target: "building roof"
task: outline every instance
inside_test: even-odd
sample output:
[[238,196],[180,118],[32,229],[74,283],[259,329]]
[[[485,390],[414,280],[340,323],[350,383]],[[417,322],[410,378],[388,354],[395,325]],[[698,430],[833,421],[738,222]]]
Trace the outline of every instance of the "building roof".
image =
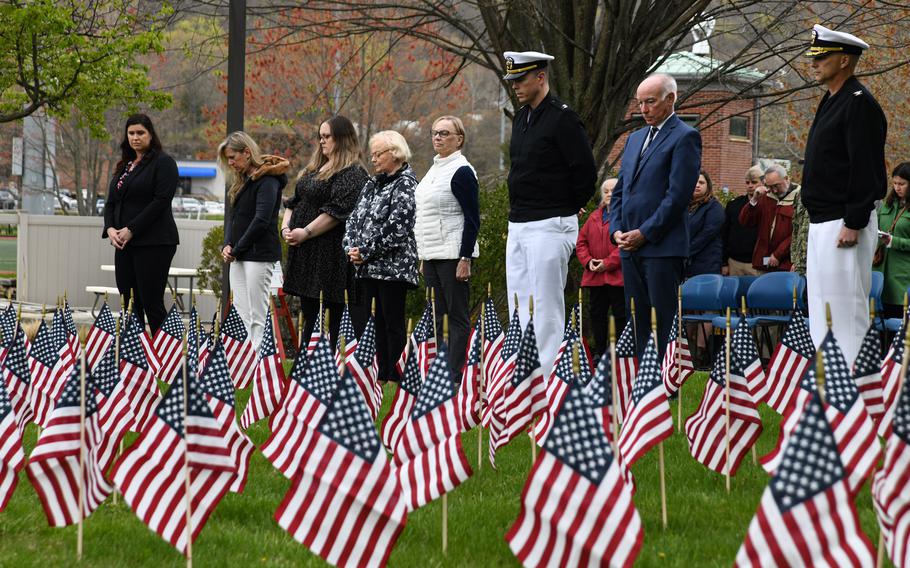
[[[672,53],[654,72],[669,74],[679,81],[683,82],[701,79],[723,68],[725,62],[686,51]],[[767,79],[766,75],[757,69],[749,68],[742,68],[732,71],[728,70],[723,73],[722,82],[733,82],[741,84],[750,84]]]

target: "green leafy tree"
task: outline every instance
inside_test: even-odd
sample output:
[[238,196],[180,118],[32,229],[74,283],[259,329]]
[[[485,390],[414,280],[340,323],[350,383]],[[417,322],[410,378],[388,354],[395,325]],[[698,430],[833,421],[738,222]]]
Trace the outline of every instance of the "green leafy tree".
[[151,90],[146,67],[138,61],[142,56],[161,52],[161,31],[172,11],[168,6],[151,13],[138,11],[133,0],[70,0],[66,2],[51,0],[8,0],[0,5],[0,123],[17,120],[43,109],[52,116],[67,117],[77,108],[79,122],[97,137],[106,138],[105,110],[124,107],[132,110],[144,105],[157,109],[167,107],[171,95]]

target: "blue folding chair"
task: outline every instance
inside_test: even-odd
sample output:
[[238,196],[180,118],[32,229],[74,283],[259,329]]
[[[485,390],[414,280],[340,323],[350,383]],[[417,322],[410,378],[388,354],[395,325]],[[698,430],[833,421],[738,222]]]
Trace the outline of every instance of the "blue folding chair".
[[[718,274],[704,274],[695,276],[685,281],[682,285],[682,307],[683,311],[682,320],[684,324],[697,324],[695,342],[690,337],[690,350],[695,361],[699,335],[704,323],[709,323],[724,310],[724,295],[735,297],[736,289],[731,289],[728,283],[725,291],[725,278]],[[713,346],[706,335],[705,342],[709,350],[709,362],[713,353]]]

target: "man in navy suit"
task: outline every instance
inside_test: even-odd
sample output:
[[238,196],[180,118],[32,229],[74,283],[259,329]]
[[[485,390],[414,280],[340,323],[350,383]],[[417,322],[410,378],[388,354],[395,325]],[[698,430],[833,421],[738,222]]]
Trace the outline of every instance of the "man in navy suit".
[[701,161],[701,137],[697,131],[683,123],[674,113],[677,89],[676,81],[669,75],[655,74],[646,78],[639,86],[636,94],[637,102],[647,126],[632,133],[628,138],[623,152],[619,177],[612,196],[610,226],[613,231],[611,237],[620,249],[627,307],[632,297],[636,300],[637,354],[641,357],[651,332],[650,313],[652,305],[656,311],[659,353],[662,357],[677,306],[677,289],[682,279],[685,259],[689,256],[689,233],[687,209],[699,176]]

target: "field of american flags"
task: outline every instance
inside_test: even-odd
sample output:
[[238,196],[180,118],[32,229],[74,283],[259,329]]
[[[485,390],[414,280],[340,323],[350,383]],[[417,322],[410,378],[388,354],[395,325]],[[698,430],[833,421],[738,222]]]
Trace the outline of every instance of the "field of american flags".
[[[644,527],[644,542],[637,566],[731,566],[770,478],[747,455],[732,482],[731,495],[725,493],[723,476],[710,472],[690,457],[684,436],[675,432],[664,443],[666,462],[669,523],[668,531],[661,530],[657,451],[648,453],[632,468],[638,488],[634,500]],[[449,495],[449,550],[444,558],[441,552],[441,502],[437,501],[409,514],[408,522],[389,560],[392,566],[518,566],[504,538],[520,511],[520,492],[530,469],[530,442],[524,435],[498,451],[496,472],[485,462],[481,469],[477,465],[477,434],[473,431],[463,436],[464,448],[475,474]],[[194,546],[194,562],[200,566],[255,565],[268,566],[322,566],[326,564],[292,539],[272,518],[291,484],[256,451],[252,459],[249,480],[244,494],[228,494],[215,510]],[[115,506],[110,498],[85,522],[85,553],[81,566],[185,566],[184,558],[138,520],[120,498]],[[39,500],[23,472],[17,489],[5,511],[0,514],[0,557],[4,566],[75,565],[76,526],[56,530],[48,527]],[[864,531],[875,544],[879,536],[868,485],[860,490],[856,505]],[[707,376],[698,372],[682,386],[684,417],[695,413]],[[759,456],[773,449],[779,417],[764,405],[760,409],[765,428],[757,446]],[[248,435],[259,446],[268,436],[266,420],[251,427]],[[380,419],[388,412],[394,393],[394,386],[386,385]],[[25,446],[30,453],[37,435],[33,425],[25,433]],[[238,416],[247,402],[249,389],[238,392]]]

